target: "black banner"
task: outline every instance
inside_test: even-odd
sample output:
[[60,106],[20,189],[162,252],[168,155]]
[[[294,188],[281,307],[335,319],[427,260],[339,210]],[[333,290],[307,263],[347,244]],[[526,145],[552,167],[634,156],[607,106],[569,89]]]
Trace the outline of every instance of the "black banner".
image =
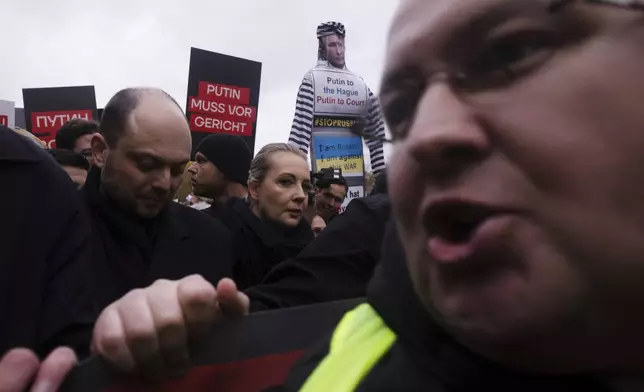
[[129,380],[115,371],[101,359],[90,359],[76,368],[67,378],[60,392],[83,392],[88,391],[111,392],[132,392],[137,391],[190,392],[257,392],[283,383],[293,365],[306,350],[330,337],[335,327],[345,313],[364,301],[360,299],[273,311],[256,313],[242,318],[224,321],[215,325],[210,336],[200,341],[193,351],[191,371],[181,379],[153,385],[134,380]]
[[202,139],[212,133],[224,133],[242,136],[253,153],[254,151],[257,116],[261,78],[262,63],[194,48],[191,49],[189,76],[186,110],[192,133],[193,147],[193,158],[197,146]]
[[59,128],[69,120],[80,118],[89,120],[97,119],[97,109],[94,86],[76,86],[74,87],[36,88],[28,89],[23,89],[24,113],[27,130],[48,144],[48,148],[55,148],[55,136]]

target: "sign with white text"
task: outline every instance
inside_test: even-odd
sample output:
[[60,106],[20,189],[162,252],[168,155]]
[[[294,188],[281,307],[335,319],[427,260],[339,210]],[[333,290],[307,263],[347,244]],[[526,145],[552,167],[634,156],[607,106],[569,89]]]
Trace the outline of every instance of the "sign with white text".
[[254,151],[257,111],[261,78],[261,63],[194,48],[191,51],[187,103],[186,108],[193,140],[193,155],[201,139],[213,133],[224,133],[238,135],[244,138],[251,151]]
[[365,187],[363,186],[350,186],[348,189],[347,195],[343,203],[340,208],[340,213],[343,213],[346,209],[348,205],[351,201],[352,200],[359,198],[365,197]]
[[315,96],[314,99],[314,114],[319,115],[348,116],[362,116],[367,112],[369,103],[368,88],[362,78],[345,70],[319,69],[312,70]]
[[91,120],[98,119],[94,86],[78,86],[76,87],[63,87],[23,89],[23,97],[25,109],[25,117],[27,128],[30,132],[45,142],[48,148],[55,148],[55,136],[59,129],[67,122],[73,119],[80,119]]

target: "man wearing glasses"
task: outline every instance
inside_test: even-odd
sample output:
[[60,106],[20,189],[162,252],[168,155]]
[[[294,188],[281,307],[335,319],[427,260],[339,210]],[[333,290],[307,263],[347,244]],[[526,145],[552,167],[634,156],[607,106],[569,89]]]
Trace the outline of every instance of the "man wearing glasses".
[[[381,99],[395,148],[388,167],[389,190],[395,223],[384,241],[383,257],[369,289],[366,303],[345,316],[325,349],[305,358],[293,374],[289,390],[324,391],[600,391],[644,391],[644,183],[644,109],[644,14],[639,1],[454,0],[404,0],[394,20],[387,48]],[[166,360],[167,347],[161,342],[162,332],[174,327],[186,334],[207,316],[186,322],[183,315],[210,292],[213,313],[218,305],[241,305],[230,292],[216,291],[202,280],[198,295],[178,294],[187,281],[148,288],[143,295],[117,300],[97,321],[93,345],[103,355],[123,367],[140,370]],[[123,316],[157,312],[176,306],[174,317],[165,312],[163,322],[149,324],[146,332]]]
[[84,156],[92,166],[93,163],[91,148],[91,140],[93,136],[99,132],[99,124],[94,121],[90,121],[82,119],[75,119],[68,122],[59,129],[55,137],[57,149],[64,149],[73,151]]

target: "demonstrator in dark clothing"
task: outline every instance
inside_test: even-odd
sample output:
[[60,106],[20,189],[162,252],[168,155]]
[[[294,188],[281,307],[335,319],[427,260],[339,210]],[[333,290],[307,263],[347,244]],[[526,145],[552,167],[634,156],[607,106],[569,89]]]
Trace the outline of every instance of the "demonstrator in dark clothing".
[[303,214],[306,207],[308,193],[312,187],[307,158],[296,147],[283,143],[274,143],[266,146],[261,149],[251,163],[248,183],[249,193],[247,199],[237,199],[232,206],[232,214],[221,219],[233,234],[235,262],[233,277],[239,289],[244,289],[260,284],[269,272],[280,263],[295,256],[314,239],[313,233]]
[[307,221],[303,218],[296,227],[286,227],[280,224],[258,218],[251,210],[248,201],[241,199],[235,199],[232,205],[232,211],[219,218],[233,232],[233,244],[235,259],[235,264],[233,275],[238,288],[243,289],[254,286],[262,282],[268,273],[280,263],[297,255],[313,240],[313,234]]
[[382,240],[387,222],[390,217],[390,203],[387,194],[378,194],[364,198],[352,200],[344,213],[338,216],[298,255],[280,264],[271,271],[261,285],[249,289],[246,293],[250,299],[250,311],[274,309],[361,297],[365,295],[368,282],[380,257]]
[[197,196],[212,199],[212,205],[203,211],[218,219],[222,219],[224,215],[228,214],[232,204],[230,199],[237,198],[246,198],[248,194],[247,185],[249,170],[253,155],[243,138],[237,135],[221,134],[214,134],[202,139],[196,150],[195,161],[188,170],[191,174],[191,184],[193,193]]
[[92,324],[98,311],[93,305],[90,272],[91,265],[90,226],[81,209],[81,201],[73,184],[65,173],[48,154],[32,142],[5,127],[0,127],[0,177],[4,183],[0,196],[0,331],[0,356],[9,349],[16,347],[28,347],[43,356],[58,345],[65,345],[73,347],[79,356],[85,356],[88,350]]
[[[398,236],[384,242],[398,251],[384,250],[383,263],[368,294],[368,302],[348,313],[335,332],[331,352],[308,377],[303,391],[430,390],[456,392],[478,390],[513,391],[642,391],[642,355],[644,252],[642,153],[644,115],[636,103],[642,101],[644,56],[642,14],[634,8],[640,2],[597,1],[435,0],[402,1],[391,30],[381,98],[396,145],[389,164],[390,194]],[[150,309],[123,299],[119,309]],[[459,45],[464,56],[453,56],[442,49]]]
[[232,253],[230,233],[222,224],[202,212],[171,202],[181,182],[185,167],[190,157],[191,141],[189,126],[181,109],[171,97],[161,90],[151,89],[125,89],[116,94],[105,107],[100,126],[100,134],[93,137],[92,144],[95,166],[90,172],[83,192],[89,211],[96,239],[96,251],[93,268],[99,280],[98,293],[100,304],[106,306],[133,289],[148,286],[158,279],[177,279],[198,273],[214,284],[224,277],[230,277],[232,272]]
[[96,263],[95,270],[99,279],[98,283],[100,303],[104,307],[134,288],[147,287],[158,279],[178,279],[193,274],[199,274],[214,284],[222,278],[232,276],[232,259],[231,236],[222,224],[201,212],[172,202],[154,219],[143,220],[124,212],[112,201],[99,191],[100,171],[94,167],[89,174],[83,193],[89,207],[92,224],[97,240],[98,247],[94,262]]
[[[500,392],[559,392],[570,391],[606,392],[610,391],[591,377],[578,376],[544,377],[515,372],[476,355],[459,343],[431,317],[416,295],[405,262],[405,255],[398,238],[394,223],[390,222],[387,226],[383,241],[384,245],[382,258],[367,289],[367,302],[375,309],[386,324],[396,335],[396,342],[361,381],[355,391],[393,391],[398,390],[444,392],[468,392],[480,390],[484,386]],[[305,355],[293,369],[283,391],[298,391],[328,354],[330,344],[328,339]]]

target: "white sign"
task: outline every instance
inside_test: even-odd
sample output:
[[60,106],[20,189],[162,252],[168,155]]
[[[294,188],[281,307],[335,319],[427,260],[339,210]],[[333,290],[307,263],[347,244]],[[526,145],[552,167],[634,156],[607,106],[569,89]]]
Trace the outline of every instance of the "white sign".
[[368,89],[363,79],[356,75],[347,71],[340,70],[320,69],[312,70],[315,95],[314,110],[314,115],[357,116],[362,116],[367,114],[369,106],[368,93]]
[[6,101],[0,100],[0,124],[10,128],[15,128],[15,103],[10,101]]
[[343,213],[348,205],[353,199],[360,198],[364,197],[364,187],[362,186],[350,186],[348,189],[347,195],[344,202],[343,203],[340,208],[340,213]]

